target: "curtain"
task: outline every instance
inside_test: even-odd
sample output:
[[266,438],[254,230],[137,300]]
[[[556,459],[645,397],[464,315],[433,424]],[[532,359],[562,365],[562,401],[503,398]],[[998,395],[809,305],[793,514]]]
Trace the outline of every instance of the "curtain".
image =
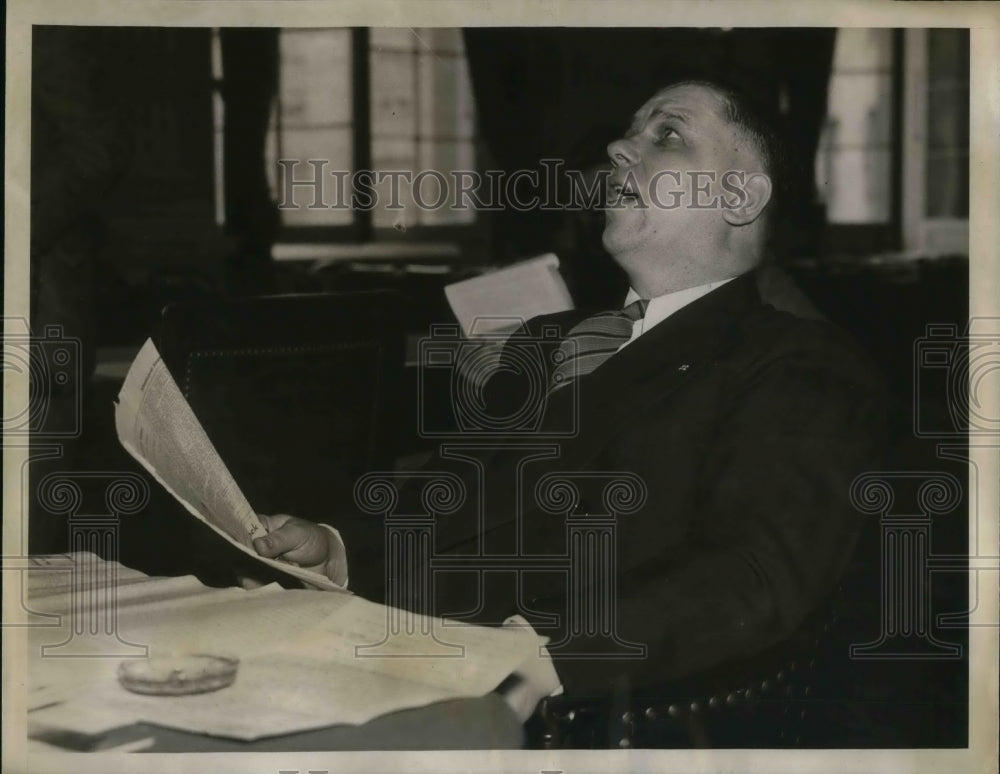
[[277,207],[270,197],[265,167],[265,144],[271,108],[277,92],[279,60],[278,30],[274,28],[227,28],[220,31],[223,77],[222,92],[225,109],[224,142],[224,177],[227,231],[236,239],[236,249],[227,266],[227,287],[232,294],[265,293],[272,290],[273,270],[270,254],[279,223]]

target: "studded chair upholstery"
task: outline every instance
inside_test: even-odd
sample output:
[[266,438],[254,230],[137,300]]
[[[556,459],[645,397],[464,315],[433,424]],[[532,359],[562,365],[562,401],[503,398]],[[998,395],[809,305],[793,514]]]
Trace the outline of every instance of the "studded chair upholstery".
[[822,724],[822,717],[813,717],[818,707],[815,683],[829,656],[847,651],[836,644],[840,609],[844,602],[839,592],[832,601],[804,624],[792,638],[764,654],[742,662],[723,666],[655,689],[622,691],[620,695],[588,699],[561,696],[546,699],[526,728],[529,746],[547,749],[586,748],[796,747],[809,745],[816,737],[814,722]]

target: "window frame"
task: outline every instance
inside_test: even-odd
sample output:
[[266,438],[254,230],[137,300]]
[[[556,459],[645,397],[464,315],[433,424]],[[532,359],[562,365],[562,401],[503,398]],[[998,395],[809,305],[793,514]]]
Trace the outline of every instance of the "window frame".
[[[373,210],[356,210],[352,211],[353,220],[351,224],[322,226],[278,224],[275,244],[290,245],[325,243],[349,244],[444,243],[450,245],[482,244],[486,236],[485,217],[476,217],[472,223],[440,225],[417,225],[402,232],[390,227],[375,227],[373,223]],[[370,27],[355,27],[351,29],[352,149],[352,169],[357,170],[371,170],[372,166]],[[280,93],[276,107],[280,159]],[[474,142],[477,161],[482,156],[480,143],[477,137]],[[349,189],[346,195],[351,196],[354,190]]]
[[823,252],[828,255],[855,255],[898,252],[922,256],[969,254],[969,219],[932,217],[926,215],[927,190],[926,167],[928,64],[928,28],[893,29],[892,44],[892,80],[890,188],[889,217],[886,222],[867,224],[826,224]]
[[904,166],[903,134],[904,118],[903,98],[904,82],[905,43],[902,29],[893,29],[891,40],[891,59],[890,154],[889,211],[887,220],[879,223],[825,223],[822,252],[828,255],[853,255],[895,251],[902,247],[903,222]]
[[[930,217],[926,213],[928,180],[926,158],[928,91],[929,82],[928,61],[928,29],[906,29],[905,33],[904,102],[904,119],[905,133],[901,140],[902,154],[905,161],[902,171],[902,194],[901,243],[905,251],[931,255],[962,254],[969,255],[969,217]],[[969,161],[971,165],[971,147]]]

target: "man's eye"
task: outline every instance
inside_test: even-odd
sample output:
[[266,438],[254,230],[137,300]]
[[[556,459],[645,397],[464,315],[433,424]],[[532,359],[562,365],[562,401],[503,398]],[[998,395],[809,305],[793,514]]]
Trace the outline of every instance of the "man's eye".
[[658,130],[656,134],[656,142],[662,142],[681,138],[676,130],[669,126],[665,126]]

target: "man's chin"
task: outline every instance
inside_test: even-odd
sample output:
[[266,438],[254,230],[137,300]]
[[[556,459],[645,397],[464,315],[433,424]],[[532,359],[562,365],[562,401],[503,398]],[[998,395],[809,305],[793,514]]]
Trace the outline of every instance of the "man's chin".
[[622,224],[616,226],[614,223],[607,223],[602,234],[602,242],[606,251],[618,262],[618,256],[626,250],[630,241],[634,241],[634,235],[630,233],[628,229],[624,228]]

